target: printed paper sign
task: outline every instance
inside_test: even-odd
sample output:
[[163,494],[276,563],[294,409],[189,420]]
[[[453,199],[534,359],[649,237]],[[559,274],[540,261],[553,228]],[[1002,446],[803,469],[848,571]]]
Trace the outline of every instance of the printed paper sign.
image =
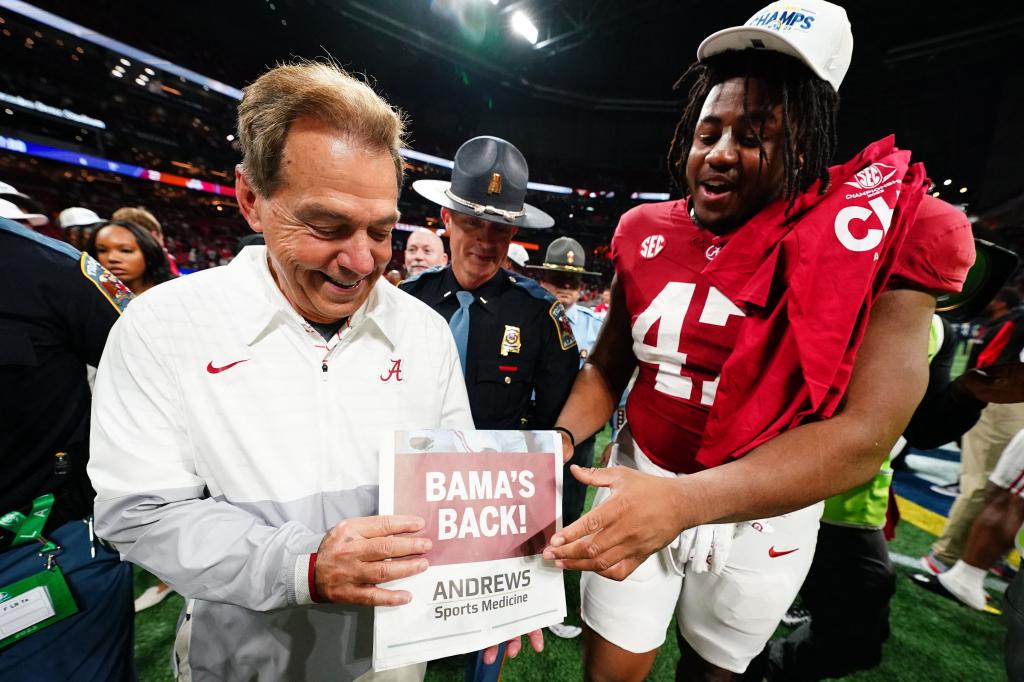
[[561,440],[556,432],[487,431],[434,431],[397,432],[380,451],[380,514],[420,515],[427,522],[418,536],[430,537],[434,548],[425,556],[431,567],[424,573],[382,585],[387,588],[408,590],[414,597],[407,606],[375,608],[374,669],[379,670],[474,651],[563,620],[566,610],[561,570],[539,556],[553,534],[561,528],[561,495],[562,473]]

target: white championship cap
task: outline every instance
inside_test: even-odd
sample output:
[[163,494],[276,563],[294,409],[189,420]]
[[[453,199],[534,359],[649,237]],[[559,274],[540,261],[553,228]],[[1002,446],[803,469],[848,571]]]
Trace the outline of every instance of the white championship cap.
[[821,0],[793,0],[774,2],[757,12],[742,26],[724,29],[709,36],[698,47],[697,57],[700,61],[728,50],[762,49],[784,53],[800,60],[837,91],[851,63],[853,46],[851,26],[845,10],[840,6]]
[[509,245],[508,254],[508,258],[521,267],[526,267],[529,260],[529,257],[526,248],[519,244],[513,243]]
[[45,215],[35,213],[26,213],[20,208],[12,202],[0,198],[0,218],[23,221],[34,227],[45,225],[50,221]]
[[73,227],[96,224],[103,221],[94,211],[81,207],[71,207],[63,210],[59,215],[58,220],[61,228],[66,229]]

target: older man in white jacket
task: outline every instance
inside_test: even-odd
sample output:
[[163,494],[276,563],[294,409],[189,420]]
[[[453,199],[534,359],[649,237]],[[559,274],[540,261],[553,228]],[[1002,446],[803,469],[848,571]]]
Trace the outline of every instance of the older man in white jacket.
[[[166,283],[135,300],[111,333],[99,370],[95,389],[90,474],[96,490],[96,530],[129,560],[156,574],[188,599],[187,617],[179,630],[176,651],[181,676],[193,679],[350,680],[367,672],[372,654],[372,605],[399,605],[410,601],[409,593],[382,589],[377,584],[425,570],[429,540],[403,536],[423,523],[414,517],[377,517],[378,445],[382,432],[428,427],[473,428],[456,346],[442,317],[398,289],[377,284],[389,258],[402,168],[398,151],[403,133],[401,116],[364,84],[329,64],[295,64],[273,68],[249,87],[239,108],[239,135],[244,159],[237,172],[238,206],[252,229],[265,235],[266,247],[247,247],[231,264]],[[422,677],[422,667],[405,677]]]

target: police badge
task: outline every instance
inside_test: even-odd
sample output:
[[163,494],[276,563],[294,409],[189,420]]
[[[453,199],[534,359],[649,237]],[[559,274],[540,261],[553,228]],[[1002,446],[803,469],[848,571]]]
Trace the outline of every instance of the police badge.
[[520,328],[512,325],[505,325],[500,351],[501,356],[506,357],[511,354],[519,354],[521,350],[521,335]]

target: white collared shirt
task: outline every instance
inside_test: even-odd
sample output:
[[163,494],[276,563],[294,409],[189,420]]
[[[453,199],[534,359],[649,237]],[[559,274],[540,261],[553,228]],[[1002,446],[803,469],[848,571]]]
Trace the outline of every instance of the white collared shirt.
[[[90,477],[97,492],[96,533],[115,544],[125,558],[146,567],[209,611],[222,602],[260,611],[308,602],[304,569],[326,530],[345,518],[376,514],[379,446],[382,436],[396,430],[473,427],[456,347],[445,320],[426,305],[385,282],[376,281],[366,301],[327,343],[295,312],[272,279],[264,247],[246,247],[232,263],[160,285],[133,302],[112,330],[99,368],[93,401]],[[259,636],[267,622],[249,628],[235,622],[240,638]],[[196,608],[192,618],[202,618],[203,609]]]

